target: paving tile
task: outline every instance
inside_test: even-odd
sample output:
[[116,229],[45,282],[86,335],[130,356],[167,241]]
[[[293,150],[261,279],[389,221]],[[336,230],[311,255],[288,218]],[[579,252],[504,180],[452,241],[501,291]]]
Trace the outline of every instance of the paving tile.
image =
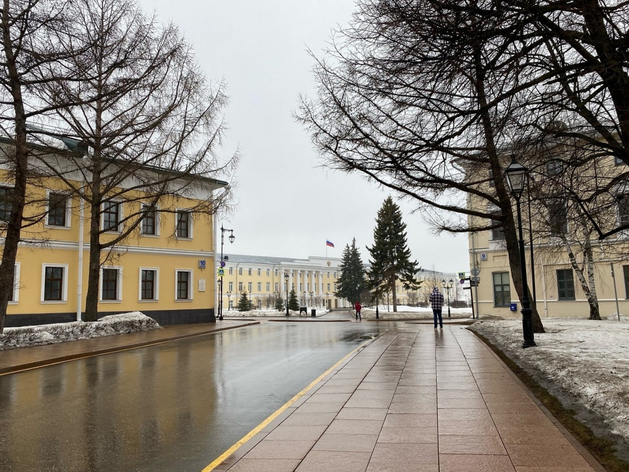
[[545,427],[528,426],[520,427],[509,425],[504,425],[498,426],[498,431],[504,444],[528,445],[541,444],[551,444],[559,446],[568,446],[570,443],[558,429],[552,425]]
[[390,401],[393,397],[395,393],[395,389],[379,389],[375,390],[363,390],[357,391],[349,398],[354,399],[385,399]]
[[484,435],[498,435],[498,431],[491,420],[484,420],[480,419],[470,420],[446,420],[438,419],[439,435],[469,435],[473,436]]
[[343,408],[336,417],[337,420],[375,420],[384,421],[385,417],[387,416],[388,408],[351,408]]
[[418,378],[412,377],[414,378],[404,378],[399,380],[399,385],[404,386],[437,386],[436,378]]
[[284,459],[257,459],[243,458],[228,470],[231,472],[293,472],[300,462],[300,460]]
[[375,446],[378,436],[377,434],[351,434],[329,433],[325,433],[317,442],[312,450],[340,451],[357,452],[372,452]]
[[440,472],[473,472],[477,471],[482,472],[516,472],[514,467],[507,456],[499,455],[467,455],[445,454],[440,454],[439,458],[440,462]]
[[439,454],[465,454],[506,455],[506,451],[499,436],[469,436],[443,435],[439,437]]
[[520,466],[516,466],[516,472],[595,472],[593,468],[589,467],[585,468],[577,467],[579,468],[557,467],[534,467]]
[[373,398],[352,398],[345,404],[345,408],[378,408],[376,409],[384,408],[388,408],[391,403],[391,399]]
[[284,421],[283,425],[329,425],[334,419],[337,413],[294,413]]
[[534,403],[532,399],[523,391],[518,393],[510,393],[505,394],[497,393],[488,393],[482,394],[483,399],[488,403],[525,403],[530,402]]
[[424,403],[432,405],[436,405],[437,400],[436,393],[434,394],[422,395],[397,393],[393,396],[392,401],[394,403]]
[[330,384],[326,384],[316,391],[319,393],[353,393],[358,385],[353,384],[339,385]]
[[265,440],[273,441],[274,440],[279,440],[281,441],[298,439],[303,440],[317,440],[324,432],[327,428],[327,425],[307,426],[293,426],[282,424],[276,428],[266,436]]
[[441,399],[483,399],[480,391],[464,390],[448,390],[440,389],[438,393],[438,398]]
[[437,414],[393,414],[389,413],[386,417],[383,427],[437,427]]
[[357,390],[372,390],[391,389],[395,389],[398,384],[397,381],[392,381],[388,382],[366,382],[362,383],[358,386]]
[[299,407],[297,410],[298,413],[337,413],[342,409],[346,402],[314,402],[308,401]]
[[395,472],[438,472],[439,468],[438,461],[437,444],[395,444],[377,443],[371,458],[367,472],[382,472],[386,471]]
[[346,452],[324,451],[311,451],[301,463],[295,472],[365,472],[370,458],[371,454],[366,452]]
[[437,444],[437,429],[436,425],[432,427],[422,426],[424,427],[402,427],[398,426],[392,427],[383,427],[378,438],[378,443],[410,443]]
[[346,402],[350,398],[351,394],[349,393],[316,393],[307,401],[310,403],[318,403],[341,402]]
[[373,420],[337,420],[332,421],[327,431],[330,433],[351,434],[379,434],[383,424],[383,421]]
[[405,386],[403,385],[398,387],[395,391],[396,394],[411,394],[425,396],[436,396],[436,386]]
[[474,420],[481,419],[491,421],[491,416],[486,408],[478,409],[464,409],[453,408],[449,409],[438,409],[438,416],[440,420]]
[[391,403],[389,409],[389,413],[396,414],[396,413],[401,414],[413,413],[414,414],[437,414],[437,406],[435,402],[431,402],[429,403]]
[[518,403],[492,403],[494,402],[487,403],[487,409],[493,414],[536,414],[540,412],[540,408],[536,404],[531,401],[526,402]]
[[[444,398],[440,393],[444,390],[439,390],[438,397],[438,407],[445,409],[487,409],[485,402],[481,399],[476,397],[472,398]],[[463,390],[461,391],[469,392],[469,390]]]
[[553,423],[539,409],[538,413],[530,414],[492,413],[491,415],[497,426],[530,426],[553,427]]
[[310,450],[315,444],[314,440],[269,441],[267,440],[263,440],[248,453],[246,457],[252,459],[256,458],[261,459],[303,459]]
[[589,466],[583,457],[571,446],[558,446],[554,444],[528,444],[524,445],[514,444],[506,444],[507,451],[514,465],[534,467],[568,467],[572,469],[577,468],[584,468]]

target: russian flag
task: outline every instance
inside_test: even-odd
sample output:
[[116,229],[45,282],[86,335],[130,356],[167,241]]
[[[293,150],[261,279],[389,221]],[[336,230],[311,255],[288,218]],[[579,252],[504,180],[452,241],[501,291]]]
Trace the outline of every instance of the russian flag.
[[327,240],[326,241],[326,246],[333,247],[333,248],[335,247],[333,243],[331,241]]

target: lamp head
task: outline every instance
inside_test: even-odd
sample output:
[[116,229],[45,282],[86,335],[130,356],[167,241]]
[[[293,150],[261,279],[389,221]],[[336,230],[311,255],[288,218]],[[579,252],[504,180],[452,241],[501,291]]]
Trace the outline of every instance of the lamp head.
[[528,169],[517,162],[512,157],[512,162],[507,168],[504,173],[510,191],[514,198],[519,199],[524,189],[528,175]]
[[232,232],[229,237],[230,244],[231,243],[233,243],[235,239],[235,236],[233,234],[233,232]]

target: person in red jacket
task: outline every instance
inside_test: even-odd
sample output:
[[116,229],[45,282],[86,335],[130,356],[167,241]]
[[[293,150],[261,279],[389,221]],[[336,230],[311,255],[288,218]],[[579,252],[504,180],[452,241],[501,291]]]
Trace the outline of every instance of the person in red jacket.
[[355,304],[356,315],[356,319],[359,320],[361,320],[361,305],[359,301],[358,300]]

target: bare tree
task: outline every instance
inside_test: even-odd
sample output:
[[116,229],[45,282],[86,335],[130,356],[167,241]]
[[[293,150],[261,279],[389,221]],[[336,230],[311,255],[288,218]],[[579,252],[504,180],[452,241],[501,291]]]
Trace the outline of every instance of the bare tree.
[[[316,102],[303,98],[298,118],[308,129],[315,145],[330,166],[349,172],[359,172],[375,183],[390,188],[412,200],[436,229],[457,232],[480,231],[501,227],[504,231],[513,281],[519,296],[523,297],[518,241],[511,200],[503,174],[513,149],[513,136],[519,132],[513,120],[520,93],[541,79],[529,73],[526,52],[541,46],[521,41],[527,26],[519,17],[507,14],[498,2],[419,1],[397,0],[386,2],[361,0],[351,26],[338,33],[326,60],[318,60],[315,71],[319,88]],[[541,320],[534,307],[533,320],[535,332],[544,332]]]
[[[65,130],[64,137],[74,139],[85,151],[84,159],[75,159],[70,169],[57,165],[48,165],[48,170],[63,180],[70,189],[86,202],[88,208],[90,248],[86,305],[84,321],[97,320],[100,268],[107,258],[103,251],[112,249],[136,232],[143,219],[154,218],[157,212],[177,212],[177,227],[191,223],[192,215],[211,215],[224,205],[229,194],[227,182],[216,181],[219,176],[229,179],[238,156],[222,160],[215,153],[223,134],[222,111],[227,101],[222,83],[212,86],[199,71],[190,48],[173,25],[162,26],[143,15],[134,0],[75,0],[68,11],[74,21],[61,33],[51,32],[49,40],[84,52],[50,64],[46,74],[59,77],[59,71],[74,70],[73,79],[48,82],[38,90],[38,98],[56,110],[51,120]],[[199,186],[217,189],[210,198],[178,212],[172,202],[177,198],[193,197]],[[75,173],[78,168],[82,179],[71,179],[68,169]],[[119,210],[125,205],[124,216]]]

